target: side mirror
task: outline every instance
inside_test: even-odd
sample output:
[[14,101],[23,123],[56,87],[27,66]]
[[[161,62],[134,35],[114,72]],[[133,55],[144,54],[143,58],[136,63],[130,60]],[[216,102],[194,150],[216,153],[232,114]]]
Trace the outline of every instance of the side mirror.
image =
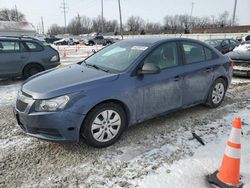
[[138,72],[138,74],[142,75],[147,74],[156,74],[160,73],[160,68],[156,65],[151,63],[147,63],[143,65],[142,70],[141,68]]
[[92,53],[96,53],[96,50],[94,49],[92,49]]

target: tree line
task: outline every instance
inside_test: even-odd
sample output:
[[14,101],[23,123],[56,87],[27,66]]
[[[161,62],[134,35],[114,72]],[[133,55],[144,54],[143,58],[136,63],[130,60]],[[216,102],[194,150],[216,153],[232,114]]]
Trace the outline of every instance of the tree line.
[[[130,16],[127,20],[123,27],[125,34],[146,34],[169,33],[188,33],[192,32],[192,28],[220,27],[232,26],[232,20],[228,11],[225,11],[217,16],[216,16],[192,17],[186,14],[174,15],[166,15],[163,19],[163,23],[157,22],[153,22],[145,21],[142,17],[138,16]],[[94,32],[101,33],[102,31],[102,20],[100,15],[95,18],[90,18],[86,16],[82,16],[78,15],[72,19],[71,19],[66,29],[67,33],[74,34],[72,35],[86,34]],[[106,20],[104,17],[104,33],[108,33],[119,34],[120,29],[119,24],[117,20]],[[52,35],[63,34],[65,28],[56,24],[52,24],[48,30],[48,34]]]
[[[170,15],[166,15],[163,19],[163,23],[157,22],[152,22],[146,21],[139,16],[130,16],[125,23],[123,27],[125,34],[147,34],[170,33],[188,33],[192,32],[192,28],[222,27],[231,26],[233,22],[230,15],[228,11],[225,11],[217,16],[212,15],[210,16],[198,17],[190,16],[186,14]],[[101,16],[99,16],[92,18],[86,16],[82,16],[78,14],[73,18],[69,22],[66,28],[66,32],[73,35],[86,34],[94,32],[101,33],[102,31],[102,20]],[[0,21],[26,21],[25,15],[16,9],[0,9]],[[114,19],[115,20],[108,20],[104,18],[103,22],[104,26],[104,33],[111,33],[115,35],[119,33],[120,30],[118,21]],[[47,34],[52,35],[62,34],[65,32],[65,28],[56,24],[54,24],[49,27]]]

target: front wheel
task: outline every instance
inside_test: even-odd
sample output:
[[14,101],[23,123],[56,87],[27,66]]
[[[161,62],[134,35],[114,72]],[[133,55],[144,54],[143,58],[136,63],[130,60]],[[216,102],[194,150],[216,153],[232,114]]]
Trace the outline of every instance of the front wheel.
[[213,84],[209,92],[209,97],[208,95],[207,103],[210,107],[215,108],[221,105],[222,102],[225,96],[226,90],[226,83],[224,79],[220,78],[216,80]]
[[88,144],[94,147],[106,147],[114,143],[121,135],[123,131],[126,126],[126,115],[122,107],[114,103],[105,103],[95,107],[87,116],[82,126],[81,130],[81,134],[84,138],[87,143]]

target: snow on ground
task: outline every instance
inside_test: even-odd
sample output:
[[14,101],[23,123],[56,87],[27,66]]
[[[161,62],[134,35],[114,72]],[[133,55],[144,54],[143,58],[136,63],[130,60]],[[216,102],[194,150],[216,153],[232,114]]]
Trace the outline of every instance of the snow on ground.
[[[250,158],[250,148],[245,145],[249,143],[250,131],[250,122],[249,118],[250,100],[250,79],[244,78],[233,78],[232,83],[228,91],[222,106],[216,109],[210,109],[203,106],[199,106],[184,110],[144,122],[139,125],[128,128],[117,143],[107,148],[101,149],[90,148],[83,142],[73,145],[61,145],[45,142],[25,135],[14,119],[11,106],[14,104],[17,91],[20,87],[22,80],[0,80],[0,132],[0,187],[139,187],[196,187],[210,187],[210,185],[206,185],[205,176],[219,168],[222,158],[228,134],[230,133],[231,123],[232,119],[240,113],[244,119],[242,146],[242,164],[242,173],[245,183],[249,183],[249,177],[250,167],[245,164]],[[61,57],[61,61],[65,65],[76,62],[83,59],[86,54],[84,50],[88,50],[89,54],[94,47],[81,47],[76,53],[75,46],[67,47],[68,57]],[[206,144],[203,148],[198,141],[192,138],[191,130],[196,130],[197,135],[201,136]],[[64,48],[60,47],[61,53]]]
[[[220,132],[217,138],[203,147],[198,148],[193,151],[195,154],[191,157],[182,159],[171,165],[165,164],[160,168],[158,169],[156,173],[146,176],[142,181],[136,182],[140,187],[147,188],[163,187],[186,188],[194,188],[209,187],[206,178],[207,174],[211,174],[219,168],[224,154],[224,149],[226,145],[227,140],[231,130],[229,129],[224,133]],[[242,110],[236,113],[231,114],[225,118],[228,125],[231,125],[234,118],[238,116],[242,117],[244,122],[243,125],[243,135],[241,141],[242,146],[241,155],[241,175],[243,176],[242,181],[244,184],[244,188],[250,188],[250,149],[249,145],[250,141],[250,104],[247,108]]]
[[14,102],[16,98],[17,92],[19,89],[21,85],[21,81],[15,80],[17,81],[9,80],[0,80],[0,106],[12,104],[14,104]]

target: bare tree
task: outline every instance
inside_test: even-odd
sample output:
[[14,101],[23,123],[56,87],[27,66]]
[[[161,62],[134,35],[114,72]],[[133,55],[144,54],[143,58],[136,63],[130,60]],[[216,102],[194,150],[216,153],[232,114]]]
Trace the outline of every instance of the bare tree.
[[104,30],[107,32],[117,32],[118,30],[118,21],[116,20],[109,20],[111,21],[106,21],[104,25]]
[[62,27],[56,24],[53,24],[53,26],[52,24],[48,30],[48,34],[51,35],[63,34],[64,32],[64,27]]
[[[101,33],[102,29],[102,18],[100,15],[98,16],[97,17],[92,19],[92,31],[99,33]],[[103,21],[105,24],[106,21],[104,17]]]
[[19,11],[15,9],[1,9],[0,12],[0,21],[14,21],[21,22],[26,21],[25,15]]
[[219,27],[230,26],[232,23],[232,19],[229,18],[229,12],[228,11],[224,11],[223,13],[219,15],[218,20],[218,24],[221,26]]
[[160,23],[148,22],[145,24],[145,31],[148,33],[160,33],[162,31],[162,27]]
[[144,24],[145,22],[141,17],[137,16],[132,16],[128,18],[127,23],[128,30],[132,32],[133,33],[139,32],[139,31],[144,29]]

